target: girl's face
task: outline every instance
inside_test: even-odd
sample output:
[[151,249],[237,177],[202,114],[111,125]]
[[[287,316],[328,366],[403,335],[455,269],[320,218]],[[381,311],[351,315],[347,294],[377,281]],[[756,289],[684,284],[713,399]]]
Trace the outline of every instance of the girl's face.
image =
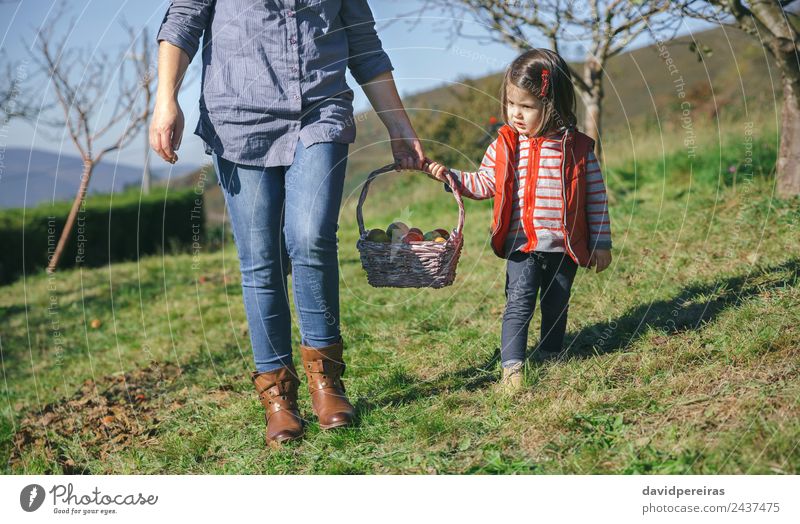
[[506,88],[506,102],[507,100],[506,112],[510,125],[515,128],[518,133],[530,135],[536,131],[539,127],[543,111],[543,105],[540,99],[526,90],[509,83]]

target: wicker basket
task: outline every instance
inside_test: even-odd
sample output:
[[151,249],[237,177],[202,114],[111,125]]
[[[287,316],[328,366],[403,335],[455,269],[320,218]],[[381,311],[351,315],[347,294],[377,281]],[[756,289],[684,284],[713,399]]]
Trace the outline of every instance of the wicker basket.
[[408,243],[386,243],[367,240],[368,231],[364,226],[362,208],[368,192],[369,185],[378,175],[395,170],[395,166],[391,164],[378,169],[371,173],[364,184],[357,207],[356,213],[360,236],[356,246],[359,252],[362,265],[367,274],[367,281],[374,287],[420,288],[424,287],[439,288],[453,284],[463,241],[462,231],[465,215],[463,202],[457,185],[449,174],[446,175],[459,209],[458,224],[445,242],[423,241]]

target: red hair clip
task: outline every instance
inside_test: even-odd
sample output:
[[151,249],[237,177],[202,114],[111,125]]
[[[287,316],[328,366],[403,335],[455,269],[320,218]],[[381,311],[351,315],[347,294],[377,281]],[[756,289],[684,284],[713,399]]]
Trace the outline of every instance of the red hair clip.
[[549,85],[549,79],[550,73],[548,69],[543,69],[541,73],[541,84],[540,97],[546,96]]

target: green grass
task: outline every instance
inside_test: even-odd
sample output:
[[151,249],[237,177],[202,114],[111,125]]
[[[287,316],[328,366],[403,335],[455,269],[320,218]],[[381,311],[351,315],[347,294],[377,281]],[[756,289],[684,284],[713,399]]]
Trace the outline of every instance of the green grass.
[[[356,252],[355,193],[347,195],[340,222],[341,306],[348,369],[345,381],[359,418],[356,427],[325,433],[311,418],[305,439],[276,451],[263,447],[263,411],[247,378],[252,362],[234,246],[200,256],[194,270],[192,256],[152,257],[105,268],[33,275],[1,290],[0,301],[3,393],[0,406],[0,449],[6,473],[787,473],[800,473],[800,253],[799,202],[772,199],[774,148],[759,136],[752,176],[734,186],[718,173],[740,157],[733,135],[721,147],[705,149],[691,165],[682,156],[678,138],[669,138],[665,154],[631,155],[629,150],[607,150],[615,262],[601,275],[580,270],[573,289],[567,339],[567,359],[526,367],[524,392],[511,398],[495,391],[500,322],[503,305],[504,265],[487,246],[490,202],[467,202],[466,240],[455,285],[439,290],[375,289],[368,286]],[[367,227],[384,226],[397,216],[424,228],[454,226],[457,211],[451,197],[422,175],[391,175],[372,189],[364,209]],[[97,392],[107,401],[99,407],[79,403]],[[299,408],[311,417],[309,398],[303,387]],[[539,312],[532,323],[529,345],[538,339]],[[13,450],[27,430],[32,439]],[[111,413],[111,423],[98,422]]]

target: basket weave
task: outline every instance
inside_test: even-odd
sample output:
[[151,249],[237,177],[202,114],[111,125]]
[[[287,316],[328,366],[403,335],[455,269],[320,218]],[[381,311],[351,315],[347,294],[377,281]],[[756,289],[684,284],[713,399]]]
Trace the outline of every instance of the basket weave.
[[462,232],[465,215],[464,206],[460,192],[449,173],[445,175],[458,205],[459,213],[457,225],[444,244],[433,241],[422,241],[410,243],[385,243],[366,240],[368,232],[364,226],[362,210],[372,180],[381,174],[395,170],[395,165],[390,164],[376,170],[371,173],[364,184],[359,200],[356,211],[360,236],[356,246],[360,254],[362,266],[366,272],[368,283],[374,287],[418,288],[426,287],[439,288],[447,286],[453,283],[463,242]]

